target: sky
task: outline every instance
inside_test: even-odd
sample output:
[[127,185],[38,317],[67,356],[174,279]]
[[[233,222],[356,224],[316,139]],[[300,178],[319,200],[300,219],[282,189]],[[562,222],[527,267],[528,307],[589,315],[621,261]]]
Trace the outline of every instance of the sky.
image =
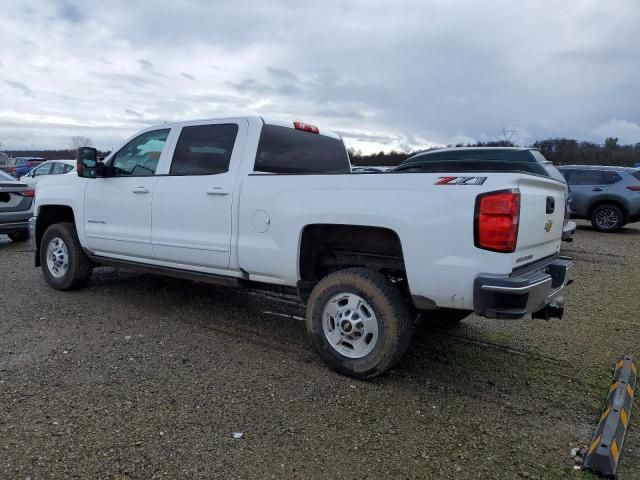
[[341,134],[347,145],[367,153],[382,150],[412,150],[441,145],[510,138],[522,146],[543,138],[562,136],[601,143],[609,136],[618,137],[620,143],[640,143],[640,2],[636,0],[599,1],[501,0],[363,0],[281,1],[217,0],[127,1],[89,0],[3,0],[0,21],[0,142],[3,149],[69,148],[74,135],[88,136],[99,149],[114,149],[141,128],[165,122],[250,114],[308,122]]

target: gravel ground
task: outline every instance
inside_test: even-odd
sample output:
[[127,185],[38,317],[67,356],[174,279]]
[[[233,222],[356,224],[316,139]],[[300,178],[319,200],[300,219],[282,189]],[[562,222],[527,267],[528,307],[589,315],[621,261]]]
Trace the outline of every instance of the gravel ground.
[[[589,443],[608,389],[612,363],[617,353],[638,353],[640,253],[640,227],[628,227],[618,234],[600,234],[581,224],[574,243],[565,245],[565,253],[576,258],[576,281],[567,294],[567,311],[564,321],[497,321],[472,317],[449,333],[421,327],[405,360],[386,376],[365,383],[342,377],[325,367],[306,340],[302,308],[294,302],[274,300],[271,295],[197,284],[106,268],[97,269],[88,288],[67,294],[48,288],[32,261],[27,243],[15,244],[0,235],[0,479],[298,478],[581,479],[592,477],[574,469],[569,450]],[[640,434],[634,417],[626,440],[619,478],[640,479]]]

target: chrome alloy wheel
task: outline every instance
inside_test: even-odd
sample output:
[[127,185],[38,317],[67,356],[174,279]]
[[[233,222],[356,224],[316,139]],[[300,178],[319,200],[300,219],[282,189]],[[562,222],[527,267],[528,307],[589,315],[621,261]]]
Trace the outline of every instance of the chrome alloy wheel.
[[48,244],[46,254],[47,267],[52,276],[56,278],[62,278],[66,273],[69,266],[69,257],[66,245],[62,239],[58,237],[54,237]]
[[617,225],[618,221],[618,213],[614,209],[610,208],[602,208],[597,212],[595,220],[599,227],[603,229],[608,230],[613,228]]
[[378,337],[378,322],[373,309],[366,300],[356,294],[350,293],[342,293],[332,297],[324,308],[322,316],[323,333],[328,342],[337,352],[346,357],[355,359],[364,357],[372,351],[376,344]]

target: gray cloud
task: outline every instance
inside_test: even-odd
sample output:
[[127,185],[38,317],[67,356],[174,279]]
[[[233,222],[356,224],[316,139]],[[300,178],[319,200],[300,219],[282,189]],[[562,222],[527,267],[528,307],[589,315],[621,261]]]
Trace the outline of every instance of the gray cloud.
[[150,70],[154,68],[154,67],[153,63],[148,60],[144,59],[138,59],[137,62],[141,65],[143,69]]
[[7,84],[11,87],[21,92],[23,95],[30,96],[33,94],[33,91],[26,85],[22,82],[16,81],[6,81],[6,85]]
[[348,144],[367,151],[499,138],[503,127],[519,130],[515,138],[522,143],[549,136],[566,136],[602,142],[604,135],[620,136],[621,141],[640,142],[640,97],[637,93],[640,70],[640,43],[636,41],[640,12],[638,0],[621,0],[607,10],[591,0],[576,0],[563,6],[561,15],[554,0],[515,2],[507,0],[477,1],[406,0],[401,9],[394,0],[340,2],[327,0],[322,5],[287,1],[257,3],[250,0],[218,0],[214,8],[198,0],[169,2],[152,10],[145,2],[84,0],[33,1],[4,4],[0,43],[2,50],[2,140],[5,148],[29,135],[43,146],[67,146],[69,132],[90,136],[97,144],[112,147],[117,136],[124,138],[147,123],[248,113],[308,121],[342,133]]
[[298,79],[297,75],[290,71],[285,69],[273,67],[266,67],[269,74],[276,78],[294,82],[299,80]]
[[74,4],[68,1],[63,1],[58,7],[59,15],[62,19],[74,23],[79,23],[85,20],[85,17],[78,7]]
[[127,86],[143,87],[147,85],[151,82],[151,79],[142,75],[112,72],[90,72],[90,76],[99,79],[107,85],[113,88],[127,88]]

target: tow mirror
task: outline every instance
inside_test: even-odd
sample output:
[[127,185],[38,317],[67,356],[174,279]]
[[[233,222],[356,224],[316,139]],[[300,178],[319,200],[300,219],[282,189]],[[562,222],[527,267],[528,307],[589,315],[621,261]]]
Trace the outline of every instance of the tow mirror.
[[82,147],[77,150],[77,155],[76,159],[77,163],[77,173],[79,177],[88,178],[94,178],[101,176],[103,164],[98,161],[98,153],[96,149],[91,147]]

